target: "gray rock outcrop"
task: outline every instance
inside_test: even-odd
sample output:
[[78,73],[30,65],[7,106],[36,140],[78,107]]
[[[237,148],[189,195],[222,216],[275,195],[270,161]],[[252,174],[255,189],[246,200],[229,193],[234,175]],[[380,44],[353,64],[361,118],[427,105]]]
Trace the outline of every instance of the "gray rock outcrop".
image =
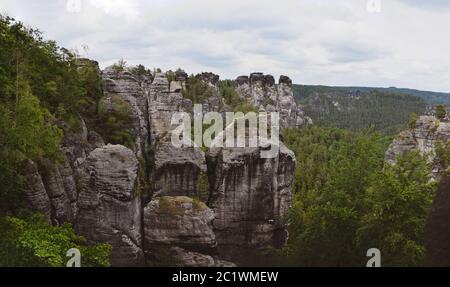
[[92,242],[108,242],[112,245],[111,266],[137,266],[145,264],[142,250],[141,209],[141,201],[137,188],[138,162],[132,151],[120,145],[108,145],[102,148],[95,149],[88,157],[81,167],[79,178],[78,214],[75,225],[76,231]]
[[51,203],[47,193],[43,182],[41,176],[38,171],[36,164],[32,160],[28,160],[25,164],[24,171],[26,181],[26,185],[24,191],[24,196],[26,203],[27,207],[33,210],[41,213],[47,218],[50,223],[51,219]]
[[196,252],[186,250],[182,248],[178,247],[171,247],[170,250],[170,257],[175,258],[180,266],[189,267],[236,267],[235,264],[228,261],[221,260],[214,256],[204,254]]
[[436,156],[436,145],[439,143],[447,143],[450,139],[450,122],[446,122],[440,121],[433,116],[420,116],[415,125],[414,128],[403,131],[397,136],[386,152],[385,156],[385,160],[391,164],[395,164],[398,156],[402,155],[412,150],[418,150],[420,153],[428,158],[429,162],[433,164],[432,173],[435,178],[438,178],[441,173],[449,167],[441,166],[439,159]]
[[216,213],[216,217],[213,223],[221,257],[234,262],[251,263],[253,253],[262,248],[270,246],[283,246],[287,239],[287,232],[284,217],[291,202],[291,188],[296,161],[293,153],[281,144],[279,154],[276,158],[266,159],[260,157],[261,148],[253,148],[213,149],[207,155],[208,171],[211,185],[210,190],[210,198],[208,204]]
[[216,247],[217,243],[212,227],[211,223],[214,218],[214,212],[203,203],[188,197],[182,196],[171,197],[167,196],[154,198],[144,209],[144,230],[145,246],[150,247],[156,247],[161,245],[182,247],[186,249],[211,250]]
[[146,120],[147,106],[148,104],[146,91],[141,85],[139,81],[128,71],[117,72],[113,66],[103,69],[102,75],[104,86],[104,97],[102,100],[106,110],[112,110],[115,108],[113,104],[114,97],[118,97],[126,102],[130,108],[130,117],[133,125],[129,128],[134,141],[134,150],[139,158],[143,157],[146,152],[148,144],[148,121]]
[[280,112],[280,127],[285,128],[301,127],[305,125],[312,124],[311,118],[307,117],[299,105],[295,101],[292,89],[292,81],[286,76],[282,76],[281,75],[277,86],[273,77],[273,76],[260,73],[253,73],[249,76],[241,76],[236,79],[236,90],[242,99],[246,99],[256,107],[267,112]]
[[206,172],[206,165],[204,152],[197,148],[189,147],[176,148],[167,140],[156,146],[154,169],[154,179],[156,179],[154,189],[154,195],[157,196],[163,195],[178,196],[186,195],[192,197],[201,197],[197,185],[199,177],[201,174]]
[[[134,144],[131,150],[121,145],[112,145],[104,141],[97,131],[88,129],[84,121],[80,118],[80,128],[75,131],[61,122],[65,134],[61,143],[62,161],[56,163],[46,160],[37,163],[29,162],[25,170],[27,187],[24,194],[30,208],[43,213],[56,226],[68,221],[73,224],[76,231],[91,243],[108,242],[112,245],[111,266],[155,266],[167,253],[183,266],[235,266],[231,261],[241,264],[251,263],[253,253],[263,248],[271,246],[279,247],[286,243],[287,235],[284,217],[290,205],[295,159],[295,155],[281,143],[279,155],[271,159],[263,159],[259,156],[262,148],[212,149],[207,154],[199,148],[188,147],[176,148],[171,143],[171,119],[175,112],[193,113],[193,102],[183,97],[182,91],[186,88],[187,74],[178,70],[170,83],[163,72],[147,77],[137,77],[126,70],[121,71],[109,66],[101,74],[104,82],[102,104],[106,113],[114,110],[114,100],[119,99],[130,107],[131,126],[125,128],[131,134]],[[239,77],[236,82],[238,94],[269,111],[279,111],[282,117],[282,127],[295,127],[310,122],[295,103],[292,93],[292,85],[289,78],[281,77],[278,86],[271,75],[253,74],[249,77]],[[218,86],[219,76],[212,73],[200,73],[196,77],[210,86],[213,95],[203,102],[203,113],[214,111],[225,112],[227,108],[220,96]]]

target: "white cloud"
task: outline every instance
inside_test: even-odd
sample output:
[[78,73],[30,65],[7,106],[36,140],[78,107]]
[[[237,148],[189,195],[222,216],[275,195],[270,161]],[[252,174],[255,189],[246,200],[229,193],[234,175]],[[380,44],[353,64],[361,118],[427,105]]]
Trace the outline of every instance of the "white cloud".
[[90,3],[94,6],[104,10],[105,14],[114,16],[119,17],[123,16],[130,20],[135,18],[139,16],[138,1],[132,0],[90,0]]
[[255,71],[271,73],[275,76],[286,73],[297,83],[340,85],[396,86],[445,91],[450,91],[450,59],[447,55],[450,45],[446,30],[450,23],[450,6],[439,0],[435,0],[424,6],[421,1],[382,1],[382,13],[369,13],[366,8],[366,0],[287,0],[274,2],[270,0],[234,0],[222,1],[200,0],[82,0],[80,13],[70,13],[66,8],[67,0],[24,1],[10,0],[0,0],[0,10],[44,31],[46,37],[57,40],[61,45],[71,48],[80,47],[86,43],[89,47],[88,56],[97,59],[104,67],[122,57],[132,64],[142,63],[150,67],[160,67],[165,69],[181,67],[190,72],[212,71],[229,78]]

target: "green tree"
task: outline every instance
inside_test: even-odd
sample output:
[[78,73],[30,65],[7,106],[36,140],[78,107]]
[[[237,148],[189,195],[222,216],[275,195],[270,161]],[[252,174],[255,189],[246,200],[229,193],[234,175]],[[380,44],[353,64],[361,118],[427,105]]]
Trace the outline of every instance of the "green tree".
[[428,212],[431,206],[435,185],[430,179],[430,167],[427,162],[416,150],[398,158],[396,166],[387,165],[376,175],[367,191],[368,209],[363,216],[358,231],[358,246],[363,250],[375,247],[381,250],[383,266],[420,266],[425,255],[425,249],[422,242],[422,236]]
[[103,92],[102,87],[103,83],[97,67],[95,64],[90,61],[86,61],[79,70],[80,79],[81,85],[83,88],[83,96],[78,103],[80,107],[82,112],[81,112],[89,127],[93,128],[93,127],[98,119],[100,106],[100,100],[103,96]]
[[436,159],[441,167],[446,171],[450,171],[450,141],[437,141],[436,146]]
[[131,106],[123,99],[120,96],[114,95],[108,99],[104,98],[100,103],[99,112],[99,118],[96,124],[99,132],[102,136],[106,143],[126,145],[125,146],[133,149],[134,143],[131,133],[132,127]]
[[[284,140],[295,152],[298,160],[295,177],[295,193],[293,205],[288,216],[290,236],[288,246],[280,251],[271,251],[272,262],[290,266],[364,266],[367,259],[364,255],[368,249],[375,247],[380,249],[383,255],[383,261],[386,266],[418,266],[423,256],[423,246],[421,240],[421,234],[434,189],[434,185],[430,183],[430,168],[422,157],[416,153],[412,153],[398,159],[398,164],[394,167],[384,164],[384,152],[388,144],[385,139],[368,132],[352,135],[315,127],[302,128],[304,138],[300,137],[298,131],[291,130],[283,134]],[[312,156],[317,150],[323,157]]]
[[186,89],[183,89],[182,92],[183,97],[189,99],[195,104],[199,103],[203,103],[204,101],[212,96],[213,96],[213,91],[211,87],[206,83],[192,75],[190,75],[187,80],[186,85]]
[[145,76],[151,75],[151,71],[148,69],[143,65],[140,64],[136,66],[130,68],[130,72],[134,75],[139,78]]
[[0,103],[0,183],[0,213],[4,213],[17,208],[20,204],[20,197],[23,186],[23,182],[22,173],[24,169],[23,164],[26,159],[38,160],[45,157],[55,160],[59,160],[59,145],[62,135],[62,131],[54,125],[50,124],[51,118],[50,113],[39,105],[39,100],[28,91],[25,91],[16,104],[9,105]]
[[418,119],[418,115],[416,113],[412,113],[410,116],[408,124],[408,128],[410,129],[414,129],[416,126],[416,124]]
[[447,112],[446,111],[446,107],[443,105],[436,105],[435,109],[436,113],[436,117],[441,120],[445,118]]
[[59,145],[62,135],[62,131],[54,125],[49,124],[49,120],[51,119],[51,114],[46,110],[41,108],[38,99],[32,95],[31,95],[29,91],[26,91],[20,98],[15,109],[14,118],[10,132],[10,145],[23,153],[26,157],[34,160],[44,157],[57,158],[59,151]]
[[81,253],[81,266],[87,267],[104,266],[109,266],[109,254],[112,247],[108,244],[97,244],[92,246],[88,245],[84,238],[75,234],[71,226],[67,223],[61,226],[53,226],[49,225],[43,216],[38,214],[27,214],[20,217],[16,217],[10,216],[0,217],[0,266],[14,266],[18,267],[22,266],[41,267],[64,267],[68,259],[66,256],[67,251],[72,248],[78,248]]
[[127,63],[122,57],[119,61],[113,64],[113,70],[118,74],[124,72],[127,66]]

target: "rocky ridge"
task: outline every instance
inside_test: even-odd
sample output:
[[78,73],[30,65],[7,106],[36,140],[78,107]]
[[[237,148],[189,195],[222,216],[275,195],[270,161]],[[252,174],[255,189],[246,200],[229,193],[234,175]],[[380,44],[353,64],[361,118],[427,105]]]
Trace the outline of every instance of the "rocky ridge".
[[292,80],[286,76],[280,76],[277,86],[275,83],[275,78],[271,75],[266,75],[262,73],[253,73],[249,76],[239,76],[236,80],[236,90],[241,98],[249,101],[260,110],[270,112],[280,112],[280,127],[284,128],[293,127],[300,127],[305,125],[312,124],[311,118],[307,117],[300,106],[296,102],[293,94],[292,85]]
[[[294,154],[281,144],[278,156],[271,159],[260,158],[261,148],[216,149],[205,152],[198,148],[174,148],[170,142],[171,118],[174,113],[181,111],[192,113],[193,103],[181,94],[186,84],[187,74],[179,72],[171,82],[161,73],[146,77],[136,77],[127,71],[118,72],[112,67],[107,67],[101,74],[104,83],[102,103],[107,111],[115,107],[110,103],[117,97],[129,104],[131,123],[129,130],[134,142],[131,149],[118,145],[105,145],[102,138],[94,131],[87,129],[83,121],[80,131],[66,133],[60,147],[65,159],[60,163],[43,162],[37,163],[29,162],[27,166],[27,189],[25,195],[30,207],[45,214],[53,224],[72,223],[78,233],[84,236],[91,242],[108,242],[112,245],[111,266],[151,266],[158,265],[169,257],[175,258],[178,266],[229,266],[250,264],[253,255],[260,249],[271,246],[279,247],[285,244],[287,237],[286,224],[283,218],[290,205],[295,159]],[[274,85],[273,77],[254,74],[248,83],[236,79],[237,91],[244,98],[260,104],[267,110],[280,111],[283,127],[295,127],[309,122],[293,99],[290,79],[281,76],[278,86]],[[217,92],[203,103],[204,112],[217,111],[223,106]],[[203,73],[196,76],[216,91],[219,77],[211,73]],[[265,99],[273,99],[272,103],[262,104]]]
[[423,155],[427,157],[428,161],[432,164],[432,174],[434,178],[438,179],[443,172],[449,168],[448,166],[442,166],[442,163],[436,153],[437,144],[445,144],[450,141],[450,122],[446,121],[441,121],[433,116],[425,115],[418,118],[413,128],[402,131],[395,139],[386,152],[385,159],[389,164],[395,164],[398,156],[407,153],[408,151],[417,150]]

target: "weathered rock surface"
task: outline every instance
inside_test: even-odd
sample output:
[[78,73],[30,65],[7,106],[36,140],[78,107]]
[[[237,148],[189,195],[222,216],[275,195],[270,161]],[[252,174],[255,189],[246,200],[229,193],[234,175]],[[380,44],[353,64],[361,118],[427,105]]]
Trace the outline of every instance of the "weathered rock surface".
[[177,263],[181,266],[186,267],[237,267],[234,263],[218,259],[218,258],[213,256],[191,251],[188,251],[182,248],[178,247],[172,247],[170,250],[172,258],[176,258]]
[[[151,160],[149,164],[150,177],[153,184],[152,189],[154,196],[166,195],[177,196],[185,195],[188,196],[198,196],[197,187],[197,181],[200,174],[206,171],[205,157],[203,152],[200,149],[187,147],[177,148],[172,145],[170,132],[173,128],[171,124],[172,116],[177,112],[192,112],[192,102],[188,99],[183,98],[179,89],[171,90],[174,86],[180,87],[184,86],[184,82],[180,81],[172,81],[170,84],[164,74],[158,73],[150,87],[149,100],[149,121],[151,152]],[[176,78],[183,80],[186,75],[179,73]]]
[[200,197],[197,183],[200,175],[206,172],[206,165],[204,152],[197,148],[189,147],[176,148],[168,141],[164,141],[156,147],[154,169],[153,177],[155,182],[154,189],[154,195],[157,196],[164,195],[179,196],[184,195],[194,197]]
[[170,140],[170,139],[165,138],[169,136],[169,132],[171,129],[171,123],[172,115],[177,112],[189,111],[192,110],[192,102],[188,99],[183,98],[179,89],[173,89],[174,86],[180,86],[185,85],[181,82],[173,81],[170,84],[165,75],[161,73],[157,73],[154,80],[149,89],[149,101],[148,106],[150,138],[150,144],[153,145],[161,141]]
[[284,128],[293,127],[300,127],[305,125],[312,124],[312,120],[306,116],[300,106],[298,106],[293,95],[292,86],[292,81],[286,76],[281,76],[278,85],[276,85],[273,76],[260,73],[253,73],[249,76],[241,76],[236,79],[236,89],[240,97],[247,100],[261,110],[280,113],[280,127]]
[[75,203],[77,199],[75,184],[71,170],[66,162],[63,166],[59,166],[47,160],[42,160],[40,166],[41,176],[51,203],[51,209],[52,219],[58,224],[65,222],[73,222],[74,217],[76,214],[76,205]]
[[386,161],[394,165],[398,156],[402,155],[411,150],[418,150],[423,155],[428,157],[429,162],[433,163],[433,168],[432,172],[434,177],[438,178],[442,171],[449,167],[442,167],[436,157],[436,146],[438,142],[446,143],[446,142],[450,141],[450,122],[443,122],[432,116],[420,116],[416,123],[415,128],[407,130],[401,132],[387,150],[385,156]]
[[261,148],[212,149],[207,155],[208,171],[211,185],[210,190],[210,198],[208,205],[216,212],[216,217],[213,223],[214,229],[218,243],[221,258],[235,262],[250,263],[252,252],[264,247],[284,245],[287,239],[287,232],[283,218],[291,202],[291,188],[296,161],[293,153],[281,144],[279,154],[276,158],[266,159],[260,157]]
[[210,254],[217,254],[216,248],[217,244],[214,232],[213,233],[212,222],[215,213],[202,202],[185,196],[178,196],[174,197],[164,196],[154,198],[144,209],[144,243],[146,256],[148,265],[157,265],[161,259],[161,250],[168,249],[170,254],[165,255],[171,257],[174,262],[174,264],[187,267],[205,266],[203,267],[214,266],[220,264],[227,265]]
[[142,248],[141,211],[141,201],[137,190],[138,162],[132,151],[122,146],[116,145],[108,145],[92,152],[83,164],[79,177],[79,191],[78,206],[79,210],[75,226],[77,232],[94,242],[108,242],[112,245],[111,264],[115,266],[130,266],[143,265],[144,261]]
[[113,110],[114,106],[112,103],[114,99],[113,97],[117,96],[124,100],[129,106],[131,110],[130,116],[132,121],[132,126],[129,128],[134,140],[134,149],[133,149],[138,157],[143,157],[147,149],[148,129],[148,121],[146,120],[147,106],[148,101],[146,92],[143,88],[140,83],[131,73],[125,71],[118,73],[112,66],[103,70],[102,76],[104,84],[104,97],[103,102],[106,110]]
[[207,249],[214,248],[217,244],[211,223],[214,218],[214,212],[203,203],[188,197],[182,196],[173,197],[166,196],[153,199],[144,209],[144,225],[145,245],[148,246],[160,245],[177,246],[194,249]]
[[45,215],[50,223],[51,217],[51,204],[41,177],[38,171],[36,164],[29,159],[25,164],[24,172],[26,179],[26,186],[24,191],[24,195],[27,206],[32,210],[39,212]]

